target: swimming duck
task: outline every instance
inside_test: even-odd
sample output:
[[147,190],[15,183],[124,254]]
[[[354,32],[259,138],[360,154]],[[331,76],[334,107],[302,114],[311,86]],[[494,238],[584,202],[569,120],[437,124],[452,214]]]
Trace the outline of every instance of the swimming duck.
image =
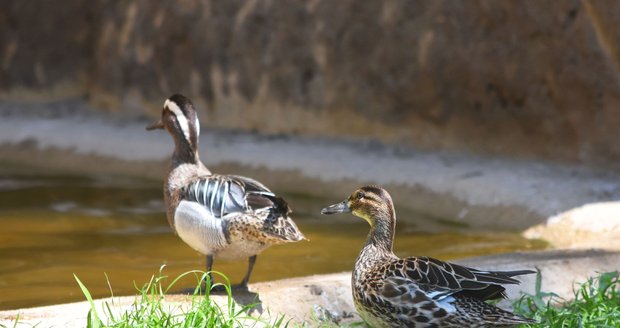
[[365,244],[356,260],[352,276],[352,289],[355,306],[361,317],[373,327],[506,327],[535,321],[515,315],[485,302],[505,297],[503,284],[519,284],[513,276],[534,273],[530,270],[506,271],[487,271],[470,268],[427,257],[418,257],[398,258],[393,252],[393,246],[396,218],[391,197],[387,191],[377,186],[365,186],[355,191],[346,200],[323,209],[321,214],[350,213],[367,221],[371,228]]
[[305,238],[289,215],[291,211],[285,200],[275,194],[258,181],[244,176],[212,174],[200,160],[198,150],[200,126],[196,111],[191,101],[182,95],[174,94],[164,102],[160,120],[148,126],[146,130],[165,129],[172,135],[175,146],[170,166],[164,184],[164,198],[167,209],[167,219],[172,229],[184,242],[197,251],[206,255],[207,272],[211,272],[214,257],[231,259],[248,258],[248,271],[238,287],[246,289],[258,254],[272,245],[303,240]]

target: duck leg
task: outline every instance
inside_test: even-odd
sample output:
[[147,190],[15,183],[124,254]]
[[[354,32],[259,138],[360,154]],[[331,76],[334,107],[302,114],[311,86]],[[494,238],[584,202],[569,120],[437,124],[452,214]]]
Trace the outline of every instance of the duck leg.
[[208,279],[206,276],[204,282],[206,287],[207,284],[207,281],[210,282],[211,287],[214,284],[212,275],[211,273],[214,259],[213,256],[213,255],[208,254],[210,255],[206,255],[206,269],[208,277]]
[[[208,278],[206,276],[204,281],[205,285],[205,288],[210,288],[211,293],[221,293],[226,292],[226,286],[222,284],[215,284],[212,273],[211,273],[214,260],[214,256],[212,255],[207,255],[206,258],[206,266]],[[210,283],[210,285],[207,285],[207,278]]]
[[257,258],[257,255],[252,255],[254,256],[249,257],[248,264],[248,270],[239,287],[247,289],[247,286],[255,263]]

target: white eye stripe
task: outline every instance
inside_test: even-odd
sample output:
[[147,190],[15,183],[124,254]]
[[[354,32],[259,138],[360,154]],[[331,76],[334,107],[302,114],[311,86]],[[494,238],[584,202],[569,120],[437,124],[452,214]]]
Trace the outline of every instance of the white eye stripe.
[[200,125],[199,120],[196,114],[195,124],[196,134],[197,138],[200,134]]
[[177,104],[167,99],[164,104],[164,107],[169,109],[172,113],[174,113],[189,144],[190,142],[191,145],[189,127],[187,119]]

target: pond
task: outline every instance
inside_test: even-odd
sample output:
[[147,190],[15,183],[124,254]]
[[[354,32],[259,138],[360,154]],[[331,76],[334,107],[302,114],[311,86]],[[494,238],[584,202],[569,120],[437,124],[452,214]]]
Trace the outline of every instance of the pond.
[[[187,246],[172,233],[165,218],[160,181],[105,175],[81,176],[43,173],[24,168],[2,167],[0,173],[0,310],[85,300],[72,274],[77,275],[95,297],[133,294],[136,287],[143,284],[165,264],[164,273],[172,277],[193,269],[204,270],[205,258]],[[252,278],[252,282],[264,281],[306,275],[350,270],[368,231],[368,226],[364,221],[349,215],[323,216],[319,214],[321,208],[341,200],[328,198],[319,195],[287,193],[283,192],[284,196],[295,210],[294,219],[310,241],[271,247],[259,256]],[[542,248],[543,243],[525,239],[515,232],[476,232],[401,209],[396,205],[398,217],[417,216],[415,222],[398,221],[395,249],[398,256],[426,255],[448,260],[470,256]],[[213,269],[227,274],[234,283],[240,281],[247,267],[247,260],[221,261],[216,259]]]

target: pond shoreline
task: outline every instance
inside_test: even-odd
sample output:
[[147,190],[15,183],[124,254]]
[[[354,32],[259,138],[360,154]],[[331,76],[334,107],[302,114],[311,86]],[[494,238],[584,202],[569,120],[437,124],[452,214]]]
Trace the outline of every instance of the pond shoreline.
[[[585,204],[620,199],[620,175],[611,171],[539,161],[477,156],[473,154],[424,151],[382,144],[372,140],[349,140],[302,136],[268,135],[236,131],[211,129],[202,131],[200,150],[203,161],[215,172],[234,173],[256,177],[275,190],[285,189],[294,192],[303,192],[312,187],[312,181],[318,179],[328,185],[319,192],[336,199],[342,198],[361,184],[379,184],[390,190],[396,204],[428,215],[446,219],[454,223],[474,227],[522,230],[544,222],[547,218]],[[148,132],[143,129],[150,120],[139,117],[129,119],[93,110],[81,102],[61,102],[54,104],[0,104],[0,114],[4,117],[0,124],[0,162],[76,173],[129,175],[160,180],[172,149],[172,141],[165,131]]]

